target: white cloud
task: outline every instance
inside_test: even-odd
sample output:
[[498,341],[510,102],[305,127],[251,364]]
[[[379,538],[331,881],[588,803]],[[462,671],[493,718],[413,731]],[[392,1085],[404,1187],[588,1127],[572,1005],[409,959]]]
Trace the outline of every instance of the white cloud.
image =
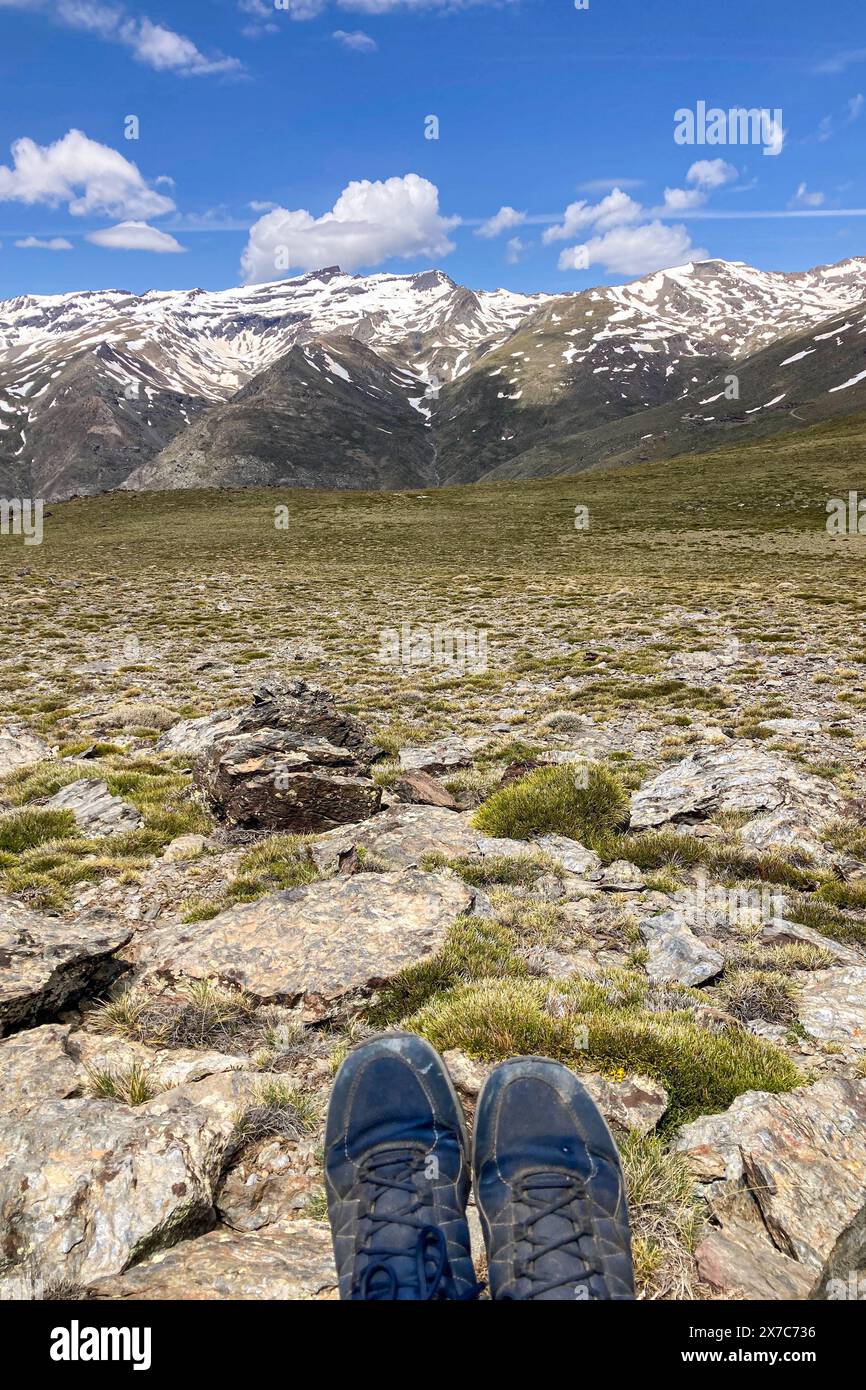
[[[841,122],[841,128],[846,128],[855,123],[861,115],[864,108],[864,95],[859,93],[848,100],[844,110],[838,118]],[[820,120],[817,131],[817,139],[821,144],[827,141],[836,133],[837,125],[837,114],[827,114]]]
[[172,71],[180,75],[209,75],[239,71],[242,65],[236,58],[218,56],[207,58],[191,40],[144,17],[141,21],[133,20],[125,21],[116,32],[119,41],[130,47],[137,60],[159,71]]
[[518,237],[513,237],[508,240],[506,244],[506,252],[505,259],[508,264],[517,264],[522,254],[529,246]]
[[794,196],[788,204],[789,208],[803,207],[808,208],[818,208],[825,202],[825,194],[821,192],[810,192],[805,182],[800,182]]
[[0,201],[20,201],[28,204],[43,203],[53,206],[66,203],[71,214],[78,216],[105,212],[111,216],[148,218],[172,211],[175,205],[173,200],[149,187],[137,167],[112,148],[89,139],[83,132],[73,129],[52,145],[40,146],[27,136],[12,144],[13,167],[0,164]]
[[526,221],[527,213],[518,211],[507,205],[503,205],[498,212],[483,223],[476,230],[475,235],[486,238],[494,238],[504,231],[521,225]]
[[654,214],[658,216],[678,215],[701,206],[706,202],[706,194],[698,189],[664,188],[664,203],[660,208],[654,210]]
[[251,22],[244,27],[241,32],[247,38],[258,38],[265,34],[279,32],[279,26],[274,20],[275,8],[272,0],[267,4],[262,0],[238,0],[238,8],[241,13],[251,16]]
[[294,269],[308,270],[338,263],[345,271],[374,266],[390,258],[416,256],[443,257],[455,248],[447,234],[461,219],[440,215],[437,186],[414,173],[381,181],[351,181],[338,198],[332,210],[317,218],[305,209],[290,210],[280,207],[264,215],[252,228],[242,256],[242,269],[246,283],[271,280]]
[[360,52],[377,52],[378,45],[372,37],[361,30],[349,31],[339,29],[332,32],[332,37],[340,43],[345,48]]
[[42,249],[54,252],[72,250],[74,245],[66,239],[59,237],[48,239],[43,239],[32,235],[15,241],[16,248],[23,249]]
[[592,205],[583,200],[570,204],[564,212],[562,222],[545,230],[542,239],[545,245],[557,240],[567,239],[586,227],[594,226],[598,232],[640,220],[644,210],[641,205],[619,188],[615,188],[597,204]]
[[709,160],[699,160],[692,164],[687,172],[686,181],[695,184],[699,189],[712,190],[734,180],[739,176],[736,167],[720,158]]
[[260,213],[270,212],[279,207],[279,204],[269,201],[252,200],[248,204],[249,208],[253,211]]
[[86,239],[94,244],[107,249],[151,252],[159,254],[184,252],[185,248],[170,235],[141,221],[125,221],[115,226],[98,230],[88,234]]
[[90,33],[104,40],[120,44],[130,49],[137,60],[161,71],[172,71],[179,75],[207,75],[240,71],[243,66],[238,59],[217,54],[209,58],[199,50],[193,41],[144,17],[130,16],[122,5],[104,4],[97,0],[27,0],[0,0],[0,6],[43,13],[49,18],[71,28]]
[[681,225],[670,225],[656,221],[639,226],[620,226],[592,238],[587,243],[566,249],[560,254],[559,269],[586,269],[593,265],[599,265],[609,273],[638,276],[692,260],[706,258],[707,251],[693,247],[687,229]]
[[581,182],[578,186],[582,191],[593,193],[602,193],[610,190],[615,187],[626,190],[639,188],[644,185],[645,180],[637,178],[600,178]]
[[820,74],[827,75],[841,74],[850,66],[866,60],[866,48],[860,48],[840,52],[817,65],[814,71]]

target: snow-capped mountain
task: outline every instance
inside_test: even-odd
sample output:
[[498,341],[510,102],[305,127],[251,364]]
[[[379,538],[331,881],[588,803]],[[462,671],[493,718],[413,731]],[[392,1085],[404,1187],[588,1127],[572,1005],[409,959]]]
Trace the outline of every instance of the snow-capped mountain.
[[[800,273],[767,273],[737,262],[703,261],[648,275],[630,284],[562,295],[473,292],[436,269],[413,275],[348,276],[335,267],[274,283],[222,291],[98,292],[22,297],[0,303],[0,493],[56,498],[125,486],[151,488],[277,482],[287,485],[385,487],[580,470],[602,460],[672,454],[693,447],[696,421],[729,422],[766,432],[786,409],[797,422],[866,408],[866,383],[853,368],[863,328],[855,312],[866,307],[866,257]],[[785,405],[762,395],[772,350],[811,332],[817,342],[787,354]],[[729,371],[739,373],[742,400],[704,410]]]
[[50,296],[26,296],[0,303],[0,371],[14,371],[22,387],[49,366],[60,365],[78,353],[111,346],[117,356],[106,369],[122,389],[139,378],[143,385],[225,401],[262,370],[272,365],[298,342],[324,335],[355,336],[382,351],[406,354],[406,363],[421,376],[435,373],[444,381],[469,365],[476,352],[501,341],[533,307],[551,296],[526,296],[503,291],[472,293],[438,271],[402,276],[380,274],[357,278],[333,267],[296,278],[211,293],[200,290],[157,292],[136,296],[119,290]]

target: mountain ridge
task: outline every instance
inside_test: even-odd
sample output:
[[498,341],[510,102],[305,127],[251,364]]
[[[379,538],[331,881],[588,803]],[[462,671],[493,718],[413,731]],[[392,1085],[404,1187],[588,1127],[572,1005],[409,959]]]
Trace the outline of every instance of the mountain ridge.
[[[88,291],[49,296],[22,296],[0,302],[0,491],[23,490],[50,500],[113,489],[264,485],[387,488],[575,471],[616,460],[675,456],[724,427],[761,434],[865,407],[866,378],[856,370],[866,327],[866,258],[850,257],[838,263],[797,272],[764,272],[737,261],[705,260],[651,273],[626,284],[553,295],[471,290],[436,268],[408,275],[350,276],[334,265],[290,279],[220,291]],[[712,412],[704,409],[731,373],[738,378],[739,397]],[[757,400],[772,375],[788,403]],[[790,364],[775,348],[794,343]]]

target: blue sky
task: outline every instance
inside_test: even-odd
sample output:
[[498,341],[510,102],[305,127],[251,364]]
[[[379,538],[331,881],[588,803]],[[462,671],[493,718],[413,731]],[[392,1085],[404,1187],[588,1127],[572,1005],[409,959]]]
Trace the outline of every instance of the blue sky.
[[[699,253],[751,262],[764,269],[792,270],[866,253],[866,100],[866,29],[861,0],[819,5],[802,0],[592,0],[580,11],[571,0],[276,0],[166,0],[0,0],[0,297],[93,288],[221,288],[339,262],[350,270],[412,271],[436,264],[471,287],[561,291],[621,281]],[[758,143],[678,144],[675,112],[757,107],[782,114],[781,127],[761,126]],[[125,137],[129,116],[138,118],[138,139]]]

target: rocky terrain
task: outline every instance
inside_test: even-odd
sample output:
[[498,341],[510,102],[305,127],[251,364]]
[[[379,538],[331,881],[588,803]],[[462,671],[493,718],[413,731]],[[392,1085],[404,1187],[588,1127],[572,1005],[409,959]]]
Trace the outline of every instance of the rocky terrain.
[[[641,1298],[834,1300],[863,1296],[866,1253],[866,705],[862,537],[828,536],[824,500],[862,485],[863,421],[804,431],[799,452],[787,442],[740,450],[733,472],[702,456],[582,477],[431,492],[119,494],[51,507],[43,547],[0,544],[6,632],[0,667],[0,1297],[89,1299],[334,1298],[335,1286],[322,1184],[320,1138],[331,1078],[346,1050],[371,1032],[398,1025],[424,1033],[445,1056],[470,1118],[487,1067],[524,1051],[559,1057],[585,1080],[618,1138],[627,1175]],[[402,630],[486,635],[472,663],[421,642],[392,645]],[[274,527],[274,508],[289,503],[289,529]],[[574,529],[575,505],[588,507],[588,529]]]
[[714,260],[687,264],[621,285],[559,295],[472,291],[434,270],[414,275],[351,276],[334,266],[289,280],[213,293],[105,291],[14,299],[0,303],[0,494],[61,499],[124,487],[148,490],[267,486],[385,489],[553,475],[726,448],[855,414],[866,406],[863,336],[866,329],[866,259],[854,258],[802,273],[762,272],[741,263]]

